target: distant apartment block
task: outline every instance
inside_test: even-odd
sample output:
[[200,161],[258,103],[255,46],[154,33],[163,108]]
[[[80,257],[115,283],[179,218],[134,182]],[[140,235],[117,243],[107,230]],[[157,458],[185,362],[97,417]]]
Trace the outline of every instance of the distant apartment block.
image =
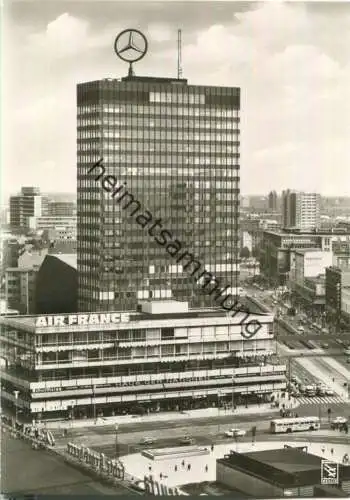
[[45,211],[45,202],[44,198],[40,193],[40,189],[36,187],[22,187],[20,195],[10,196],[10,225],[14,228],[21,228],[25,229],[29,228],[29,221],[31,217],[40,217]]
[[285,190],[282,194],[282,222],[283,228],[308,230],[320,227],[320,195],[316,193],[296,192],[298,191]]
[[269,211],[276,212],[277,210],[278,196],[276,191],[271,191],[268,196],[268,207]]

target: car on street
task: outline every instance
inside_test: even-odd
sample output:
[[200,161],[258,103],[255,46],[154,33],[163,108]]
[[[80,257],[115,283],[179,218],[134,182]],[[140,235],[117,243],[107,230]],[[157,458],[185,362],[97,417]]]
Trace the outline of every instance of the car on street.
[[327,343],[321,343],[320,346],[321,344],[321,348],[326,349],[330,348],[329,347],[329,344]]
[[186,435],[188,436],[182,436],[184,437],[180,438],[179,443],[182,445],[191,445],[195,444],[195,439],[193,437]]
[[344,417],[339,416],[335,418],[331,421],[331,429],[338,429],[343,427],[348,422],[346,418]]
[[298,329],[299,332],[304,333],[305,331],[304,327],[303,326],[299,326]]
[[316,392],[318,396],[325,396],[326,394],[326,388],[321,386],[319,387],[317,387]]
[[246,431],[245,430],[233,428],[225,432],[225,436],[228,437],[242,437],[246,435]]
[[333,396],[335,395],[335,391],[329,388],[327,388],[326,390],[325,388],[325,392],[324,390],[326,396]]
[[151,437],[144,437],[140,440],[139,444],[144,445],[148,445],[153,444],[155,443],[155,439]]

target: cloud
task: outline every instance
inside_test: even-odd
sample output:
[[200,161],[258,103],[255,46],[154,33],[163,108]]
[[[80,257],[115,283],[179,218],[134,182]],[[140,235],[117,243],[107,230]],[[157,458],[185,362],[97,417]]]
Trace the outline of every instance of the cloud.
[[66,12],[59,16],[47,25],[45,31],[29,35],[27,49],[29,53],[36,54],[45,55],[56,58],[61,58],[70,57],[89,50],[103,47],[110,41],[109,36],[105,33],[101,33],[97,35],[91,33],[90,23],[86,20],[75,17]]
[[[350,86],[350,8],[331,5],[273,2],[257,4],[245,12],[238,11],[234,2],[224,2],[216,18],[214,9],[209,10],[205,19],[205,4],[198,3],[198,23],[195,14],[196,3],[191,4],[191,29],[182,33],[183,48],[182,53],[183,76],[192,84],[241,86],[242,100],[241,133],[241,186],[243,192],[267,192],[273,188],[280,190],[290,186],[299,189],[318,189],[326,193],[343,194],[350,184],[349,171],[350,102],[347,98]],[[55,161],[58,173],[63,169],[69,191],[74,189],[76,153],[75,146],[75,83],[111,76],[118,77],[126,74],[127,68],[112,54],[115,35],[129,25],[129,20],[120,16],[112,26],[110,16],[103,23],[95,18],[82,7],[52,17],[44,29],[29,28],[20,23],[16,28],[20,34],[13,59],[16,76],[8,100],[11,104],[10,117],[15,134],[8,164],[24,173],[31,169],[32,183],[40,183],[44,162]],[[150,45],[149,54],[135,67],[136,73],[158,76],[176,75],[176,30],[169,11],[175,19],[186,18],[186,7],[163,3],[152,23],[147,22],[146,32]],[[137,24],[142,31],[142,18],[135,2]],[[18,137],[25,146],[25,157],[16,143]]]
[[166,42],[172,40],[174,37],[174,31],[170,27],[165,24],[161,24],[157,23],[159,24],[152,24],[148,25],[147,30],[147,36],[151,42]]

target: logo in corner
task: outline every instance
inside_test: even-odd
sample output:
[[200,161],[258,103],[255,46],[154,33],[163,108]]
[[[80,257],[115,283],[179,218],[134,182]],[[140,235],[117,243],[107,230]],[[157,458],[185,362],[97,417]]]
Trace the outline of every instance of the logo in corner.
[[327,460],[322,460],[321,465],[321,484],[327,485],[332,484],[338,484],[339,482],[339,464],[335,462]]

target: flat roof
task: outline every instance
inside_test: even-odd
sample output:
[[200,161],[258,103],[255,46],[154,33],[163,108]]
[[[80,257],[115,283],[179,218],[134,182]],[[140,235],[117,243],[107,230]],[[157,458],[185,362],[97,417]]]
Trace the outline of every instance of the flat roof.
[[[217,463],[227,467],[235,471],[242,472],[253,478],[257,478],[266,483],[278,486],[280,488],[288,488],[302,486],[316,486],[320,484],[321,480],[321,468],[322,458],[307,452],[304,447],[296,447],[292,447],[244,453],[239,453],[232,451],[222,459],[218,459]],[[342,477],[346,478],[350,478],[350,469],[339,464],[339,471]]]
[[[0,323],[23,329],[29,328],[30,331],[34,331],[37,327],[36,325],[38,318],[60,317],[92,315],[102,315],[125,314],[129,316],[127,323],[143,321],[152,321],[171,320],[210,318],[231,318],[226,312],[219,308],[211,308],[206,309],[193,309],[188,312],[153,314],[134,311],[115,311],[83,312],[75,312],[55,314],[47,314],[8,316],[2,316]],[[263,317],[268,318],[272,316],[271,314],[262,312],[256,313],[252,311],[248,314],[254,318],[248,318],[247,313],[241,312],[231,317],[235,319],[235,324],[239,324],[241,321],[253,319],[256,317]],[[117,328],[119,324],[127,324],[122,322],[113,324]],[[96,330],[104,326],[96,324]],[[80,326],[84,329],[84,325]],[[73,325],[76,327],[79,325]]]
[[292,473],[303,471],[315,470],[316,469],[321,470],[321,458],[315,455],[303,452],[296,448],[284,448],[280,449],[266,450],[244,453],[244,455],[267,465],[269,465],[283,472]]

